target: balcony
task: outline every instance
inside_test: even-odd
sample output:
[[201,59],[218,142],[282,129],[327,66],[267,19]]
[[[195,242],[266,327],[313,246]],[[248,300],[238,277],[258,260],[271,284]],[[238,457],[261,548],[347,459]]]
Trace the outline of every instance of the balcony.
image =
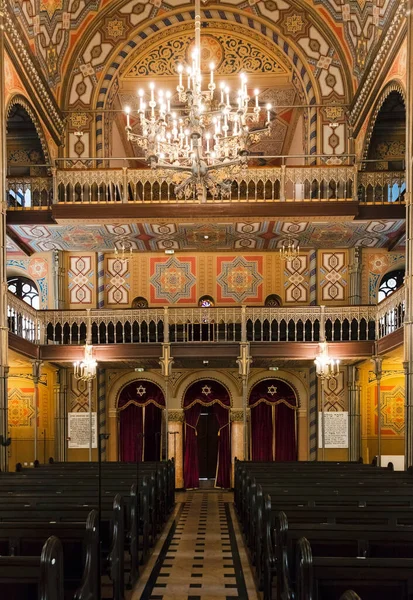
[[[360,170],[364,165],[323,165],[311,166],[289,166],[250,168],[244,174],[235,176],[229,198],[223,200],[207,196],[206,204],[239,204],[297,202],[317,203],[356,202],[366,205],[404,204],[405,171],[370,171]],[[51,177],[10,177],[7,181],[7,198],[8,208],[13,211],[28,209],[44,210],[56,205],[117,205],[121,204],[134,205],[198,204],[198,200],[191,198],[178,201],[174,193],[175,180],[166,172],[160,175],[156,170],[123,168],[118,169],[70,168],[53,168]]]
[[320,341],[323,331],[328,342],[371,342],[378,341],[403,328],[405,309],[405,289],[401,288],[378,305],[334,307],[314,306],[290,307],[176,308],[123,309],[119,310],[104,309],[61,311],[37,311],[8,292],[8,326],[11,333],[36,345],[53,346],[81,345],[90,338],[94,346],[115,345],[146,345],[168,342],[178,346],[196,344],[219,346],[246,342],[276,345],[285,342],[315,343]]

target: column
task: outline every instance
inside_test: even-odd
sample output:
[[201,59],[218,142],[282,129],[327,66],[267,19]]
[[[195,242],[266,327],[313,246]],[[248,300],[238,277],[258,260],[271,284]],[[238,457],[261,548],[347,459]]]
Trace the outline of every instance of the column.
[[235,457],[239,460],[244,460],[243,439],[243,411],[238,409],[231,409],[230,413],[231,427],[231,464],[232,466],[231,473],[232,486],[234,482],[234,471]]
[[1,470],[7,470],[8,464],[8,451],[5,445],[8,435],[8,341],[7,306],[7,285],[6,262],[6,212],[7,206],[6,197],[6,171],[7,167],[6,148],[6,134],[5,97],[5,71],[4,28],[4,12],[6,8],[6,3],[2,1],[0,5],[0,466]]
[[120,460],[119,449],[119,413],[118,409],[110,409],[108,412],[108,432],[110,436],[109,441],[107,448],[107,460],[112,461],[116,461]]
[[[35,359],[32,364],[32,371],[34,387],[34,461],[38,459],[38,423],[39,397],[39,382],[41,371],[42,362]],[[43,457],[44,459],[47,457]]]
[[406,111],[406,192],[405,196],[406,210],[406,262],[405,285],[406,297],[404,331],[404,355],[405,377],[405,396],[406,400],[405,413],[405,469],[413,464],[413,226],[412,203],[413,169],[412,157],[413,153],[413,14],[410,6],[407,12],[407,83],[406,90],[407,94]]
[[[97,413],[98,425],[98,434],[106,434],[106,374],[105,369],[99,367],[97,375]],[[102,461],[106,461],[106,439],[102,437],[101,442],[101,457]]]
[[98,266],[97,270],[98,278],[98,287],[97,308],[104,308],[104,252],[98,252],[97,255]]
[[357,461],[361,455],[361,408],[360,404],[361,398],[361,387],[359,381],[359,369],[354,366],[349,366],[348,370],[349,418],[349,461]]
[[357,247],[349,250],[349,266],[350,282],[349,305],[361,305],[361,268],[362,264],[361,257],[361,247]]
[[184,411],[181,409],[168,411],[168,426],[169,448],[169,458],[175,460],[176,488],[180,489],[184,487],[183,469],[183,445],[184,447],[183,433]]
[[56,461],[62,461],[61,454],[61,450],[62,426],[62,420],[63,416],[61,412],[60,395],[60,369],[55,370],[55,382],[53,388],[53,396],[54,418],[54,452],[53,456]]
[[[317,389],[318,391],[316,372],[315,366],[311,366],[309,372],[309,387],[308,422],[309,444],[309,449],[308,456],[309,460],[317,460],[317,451],[318,413],[318,406]],[[317,251],[312,249],[309,256],[310,276],[310,305],[314,306],[317,305]]]

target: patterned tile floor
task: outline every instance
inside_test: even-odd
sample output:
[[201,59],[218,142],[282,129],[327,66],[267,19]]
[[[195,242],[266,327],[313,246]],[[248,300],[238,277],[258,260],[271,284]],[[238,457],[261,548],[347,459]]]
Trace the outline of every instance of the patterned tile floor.
[[232,504],[233,494],[216,490],[191,491],[177,495],[177,507],[147,566],[143,572],[137,586],[132,594],[132,600],[231,600],[236,597],[242,600],[258,600],[256,589]]

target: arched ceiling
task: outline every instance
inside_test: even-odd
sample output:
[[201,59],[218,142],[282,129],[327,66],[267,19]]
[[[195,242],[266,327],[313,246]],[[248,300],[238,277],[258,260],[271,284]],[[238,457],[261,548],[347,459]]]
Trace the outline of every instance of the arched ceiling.
[[[301,49],[313,71],[325,70],[329,60],[341,62],[341,67],[348,70],[347,74],[353,91],[363,73],[366,64],[388,23],[399,0],[381,0],[374,2],[363,0],[312,0],[227,0],[223,2],[216,0],[204,2],[203,7],[206,13],[216,7],[223,16],[228,11],[238,10],[251,19],[268,24],[291,45]],[[143,0],[11,0],[13,9],[47,78],[57,97],[61,97],[64,76],[82,64],[82,50],[90,39],[93,31],[100,31],[101,57],[109,56],[117,46],[131,37],[132,31],[146,22],[151,22],[156,31],[157,21],[168,19],[168,13],[189,7],[191,3],[183,3],[178,0]],[[87,62],[99,64],[97,55]],[[99,69],[94,73],[99,78]]]

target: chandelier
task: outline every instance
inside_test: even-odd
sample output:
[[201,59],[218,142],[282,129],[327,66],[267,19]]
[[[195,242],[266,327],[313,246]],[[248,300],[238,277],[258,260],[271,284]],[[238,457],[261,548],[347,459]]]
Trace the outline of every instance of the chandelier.
[[115,247],[115,258],[121,262],[123,267],[127,266],[130,258],[131,260],[133,254],[132,245],[130,242],[125,242],[125,240],[121,240],[120,244],[120,250],[116,244]]
[[82,361],[77,361],[73,363],[74,369],[74,375],[75,379],[85,381],[89,381],[93,380],[96,376],[97,363],[95,359],[92,358],[93,346],[86,343],[84,351],[84,357]]
[[280,255],[281,259],[287,262],[290,262],[299,256],[299,243],[295,244],[294,240],[288,238],[286,246],[284,241],[280,250]]
[[178,83],[176,90],[180,106],[176,108],[172,106],[173,97],[170,91],[156,90],[154,82],[149,85],[149,95],[142,90],[138,92],[139,103],[137,114],[141,132],[133,132],[131,124],[131,107],[125,107],[127,139],[144,150],[146,159],[151,168],[171,171],[177,199],[197,198],[202,201],[206,200],[207,191],[214,197],[226,198],[230,196],[232,182],[235,175],[247,167],[248,148],[269,133],[272,110],[271,103],[262,108],[259,102],[259,90],[255,89],[252,97],[249,90],[247,77],[244,73],[240,73],[240,86],[235,96],[225,82],[220,82],[218,91],[215,79],[215,65],[210,63],[208,76],[201,74],[201,19],[200,0],[195,0],[195,45],[191,56],[192,64],[181,64],[177,66]]
[[316,367],[316,375],[323,380],[328,380],[332,378],[337,376],[339,372],[339,366],[340,362],[339,359],[334,359],[329,357],[328,353],[328,349],[327,342],[323,341],[325,342],[320,343],[320,351],[319,355],[315,358],[314,363]]

